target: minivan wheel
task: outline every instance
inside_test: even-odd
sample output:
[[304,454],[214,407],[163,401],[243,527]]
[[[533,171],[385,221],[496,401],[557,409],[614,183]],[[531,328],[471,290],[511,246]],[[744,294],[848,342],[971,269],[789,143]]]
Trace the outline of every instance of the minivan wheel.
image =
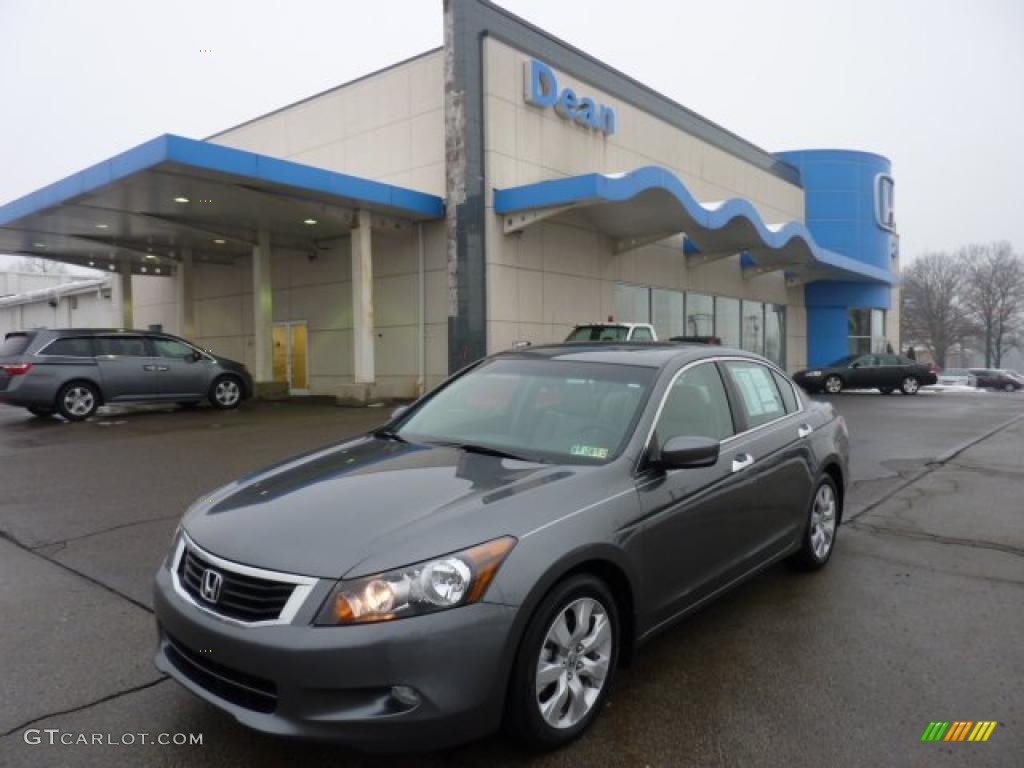
[[829,375],[824,382],[824,388],[827,393],[832,394],[836,394],[840,393],[843,387],[843,383],[840,377],[836,375]]
[[833,550],[837,531],[839,511],[838,495],[835,483],[831,477],[826,476],[819,482],[810,505],[808,524],[799,550],[791,559],[791,563],[800,569],[813,571],[823,568],[830,558]]
[[227,375],[217,378],[212,384],[209,397],[210,401],[216,408],[223,409],[231,409],[238,406],[242,398],[242,388],[239,380],[232,376]]
[[916,395],[919,389],[919,384],[918,379],[912,376],[907,376],[902,381],[900,387],[902,393],[906,395]]
[[604,582],[590,574],[579,574],[560,583],[542,601],[527,626],[513,669],[507,709],[508,724],[519,739],[530,747],[547,750],[558,748],[580,736],[598,715],[607,697],[617,664],[620,633],[617,609],[614,599]]
[[98,391],[95,386],[87,382],[70,382],[60,389],[56,399],[57,410],[64,418],[70,421],[82,421],[93,415],[98,408],[100,399]]

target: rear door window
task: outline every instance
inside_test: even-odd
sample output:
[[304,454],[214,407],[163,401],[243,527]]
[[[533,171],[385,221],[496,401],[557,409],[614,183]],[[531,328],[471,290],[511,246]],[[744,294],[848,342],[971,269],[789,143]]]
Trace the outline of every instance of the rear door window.
[[785,407],[787,413],[793,413],[799,409],[799,404],[795,393],[793,387],[788,380],[775,371],[771,371],[782,396]]
[[31,342],[33,336],[29,334],[19,333],[11,333],[6,336],[0,344],[0,357],[20,355],[25,351]]
[[57,339],[43,349],[40,354],[51,356],[90,357],[93,355],[92,344],[91,338],[85,337],[68,337]]
[[120,336],[116,337],[97,337],[94,341],[97,355],[101,355],[125,357],[146,357],[150,356],[145,338],[140,337]]
[[783,417],[787,412],[781,394],[771,371],[765,366],[754,362],[736,361],[728,361],[724,366],[739,396],[741,406],[745,414],[748,428],[754,428]]

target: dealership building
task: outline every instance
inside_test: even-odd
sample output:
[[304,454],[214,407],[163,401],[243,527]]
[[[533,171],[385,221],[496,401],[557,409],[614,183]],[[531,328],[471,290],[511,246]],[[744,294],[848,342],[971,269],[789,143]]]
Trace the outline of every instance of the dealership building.
[[474,359],[520,342],[558,342],[578,323],[613,320],[652,322],[660,336],[718,336],[724,343],[764,354],[790,371],[859,351],[898,349],[898,251],[890,162],[880,155],[850,150],[765,151],[548,33],[483,0],[451,0],[444,6],[444,46],[201,140],[164,135],[0,207],[0,251],[53,259],[110,272],[126,327],[160,327],[247,364],[258,382],[285,384],[295,393],[332,394],[348,400],[414,396]]

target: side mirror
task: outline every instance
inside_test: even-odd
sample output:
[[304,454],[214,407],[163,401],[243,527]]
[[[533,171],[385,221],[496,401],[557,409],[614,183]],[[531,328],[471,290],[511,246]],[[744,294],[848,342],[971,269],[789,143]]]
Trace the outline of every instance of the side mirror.
[[189,362],[193,363],[198,362],[203,359],[203,355],[199,352],[193,350],[189,358]]
[[391,422],[397,419],[407,411],[409,407],[408,405],[403,405],[395,408],[391,413]]
[[712,466],[718,461],[720,450],[720,441],[705,437],[674,437],[669,439],[661,449],[657,465],[666,469],[696,468]]

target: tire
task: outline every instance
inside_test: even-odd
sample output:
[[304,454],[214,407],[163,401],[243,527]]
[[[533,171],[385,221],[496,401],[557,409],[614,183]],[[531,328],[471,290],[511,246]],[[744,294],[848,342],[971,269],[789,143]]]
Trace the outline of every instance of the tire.
[[826,476],[820,480],[812,497],[808,513],[808,522],[799,550],[790,559],[790,563],[800,570],[809,571],[819,570],[827,564],[834,550],[840,512],[839,498],[835,483],[831,477]]
[[243,392],[241,380],[234,376],[228,375],[221,375],[212,384],[208,396],[211,403],[215,408],[224,410],[236,408],[241,403]]
[[883,395],[888,395],[893,394],[894,388],[890,387],[880,387],[879,392]]
[[50,417],[54,414],[54,410],[50,408],[31,406],[25,408],[34,416],[40,418],[45,418]]
[[[579,737],[592,723],[600,713],[612,684],[618,658],[620,626],[616,603],[605,582],[590,574],[579,574],[557,584],[538,606],[525,631],[513,668],[506,711],[507,725],[519,741],[533,749],[548,750],[559,748]],[[582,616],[588,617],[587,631],[578,636],[575,621]],[[572,638],[568,643],[560,645],[558,625]],[[545,667],[545,676],[541,677],[541,664]]]
[[900,388],[901,392],[905,395],[916,395],[920,389],[920,384],[917,378],[913,376],[907,376],[901,381]]
[[827,376],[823,383],[823,389],[826,394],[839,394],[843,388],[843,380],[837,375],[834,374]]
[[1004,391],[1009,392],[1015,392],[1017,388],[1013,385],[1008,383],[1004,385]]
[[56,399],[56,407],[61,416],[70,421],[84,421],[94,414],[100,405],[100,395],[98,389],[92,384],[88,382],[69,382],[60,389]]

